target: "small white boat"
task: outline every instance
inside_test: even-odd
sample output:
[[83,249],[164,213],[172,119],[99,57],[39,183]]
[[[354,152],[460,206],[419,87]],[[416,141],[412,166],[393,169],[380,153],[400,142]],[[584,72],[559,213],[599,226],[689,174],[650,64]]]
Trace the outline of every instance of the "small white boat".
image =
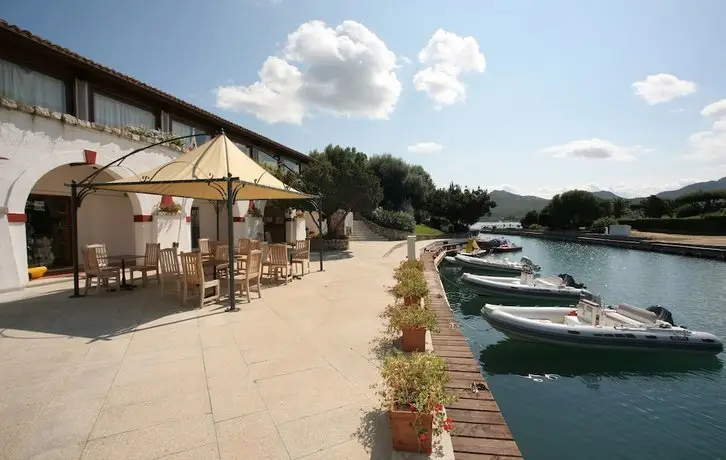
[[500,259],[492,257],[473,257],[461,254],[457,254],[453,257],[446,257],[447,262],[456,264],[466,268],[476,269],[484,271],[511,274],[520,274],[524,266],[530,266],[533,271],[537,271],[541,268],[536,265],[528,258],[524,257],[518,262],[513,261],[506,259]]
[[707,332],[693,331],[674,325],[669,311],[658,305],[645,309],[622,303],[616,308],[604,307],[594,302],[582,299],[575,308],[561,307],[523,307],[486,304],[481,311],[482,315],[491,326],[513,339],[534,342],[548,343],[569,346],[617,350],[684,351],[718,354],[723,350],[723,342],[716,336]]
[[596,297],[582,285],[575,284],[572,278],[565,275],[534,278],[529,267],[524,267],[519,277],[486,276],[467,273],[462,274],[461,280],[478,293],[483,295],[502,296],[515,298],[538,299],[569,302],[564,305],[571,305],[575,303],[582,297],[592,300]]
[[487,254],[488,251],[485,249],[481,249],[477,244],[476,240],[473,238],[469,238],[468,242],[466,247],[457,253],[465,255],[472,257],[481,257]]

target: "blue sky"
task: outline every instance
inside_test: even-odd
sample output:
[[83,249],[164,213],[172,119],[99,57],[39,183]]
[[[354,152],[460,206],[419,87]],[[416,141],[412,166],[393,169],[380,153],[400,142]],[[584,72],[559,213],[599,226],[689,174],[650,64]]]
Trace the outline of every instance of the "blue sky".
[[[726,2],[715,0],[564,1],[459,1],[221,0],[205,3],[188,0],[123,1],[79,0],[0,0],[0,16],[41,36],[304,152],[332,143],[354,146],[369,154],[388,152],[424,166],[440,186],[452,181],[465,185],[505,189],[544,196],[570,188],[605,189],[632,196],[726,176],[726,101],[726,54],[722,18],[726,17]],[[268,59],[263,79],[258,73]]]

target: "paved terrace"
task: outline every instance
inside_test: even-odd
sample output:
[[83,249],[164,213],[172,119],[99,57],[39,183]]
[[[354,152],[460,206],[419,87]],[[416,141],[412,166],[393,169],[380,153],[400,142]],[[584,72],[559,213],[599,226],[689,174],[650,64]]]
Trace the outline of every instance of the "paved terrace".
[[311,274],[288,285],[263,289],[263,298],[240,304],[240,312],[226,313],[220,305],[181,310],[173,295],[162,301],[155,285],[135,292],[111,292],[80,299],[68,299],[69,283],[44,286],[0,296],[0,364],[0,457],[4,459],[254,459],[387,459],[392,457],[387,416],[375,410],[380,402],[369,385],[379,380],[377,354],[371,343],[382,327],[378,314],[391,299],[382,286],[392,284],[392,270],[406,254],[403,243],[383,242],[355,242],[350,253],[331,254],[324,273],[317,272],[317,264],[311,264]]

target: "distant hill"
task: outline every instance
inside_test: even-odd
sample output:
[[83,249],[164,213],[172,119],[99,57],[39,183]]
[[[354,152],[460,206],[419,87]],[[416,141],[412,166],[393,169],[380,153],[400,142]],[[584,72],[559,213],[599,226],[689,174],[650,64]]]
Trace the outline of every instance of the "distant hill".
[[490,192],[490,197],[497,203],[497,207],[492,209],[491,215],[486,218],[488,220],[507,220],[511,219],[518,220],[530,210],[535,210],[539,211],[549,203],[549,199],[533,196],[524,196],[501,190],[494,190]]
[[[497,203],[497,207],[492,209],[491,216],[484,218],[489,221],[496,220],[518,220],[530,210],[540,211],[548,204],[550,200],[535,196],[524,196],[500,190],[494,190],[489,193],[493,200]],[[726,177],[716,180],[691,184],[676,190],[664,191],[657,194],[658,197],[665,199],[674,199],[678,197],[699,191],[726,190]],[[599,198],[610,200],[619,196],[609,191],[598,191],[592,193]],[[628,199],[631,203],[641,201],[644,197]]]

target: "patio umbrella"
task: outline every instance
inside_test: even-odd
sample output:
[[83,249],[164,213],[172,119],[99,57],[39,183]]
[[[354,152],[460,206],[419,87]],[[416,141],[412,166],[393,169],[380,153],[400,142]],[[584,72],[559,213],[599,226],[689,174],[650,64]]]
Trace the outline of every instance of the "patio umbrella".
[[[203,144],[154,169],[125,178],[101,183],[90,183],[83,186],[88,189],[176,196],[198,199],[226,201],[228,215],[229,263],[232,268],[234,260],[233,203],[238,200],[312,200],[316,197],[301,192],[283,183],[239,149],[222,131],[220,134]],[[235,308],[234,280],[229,276],[230,310]]]

